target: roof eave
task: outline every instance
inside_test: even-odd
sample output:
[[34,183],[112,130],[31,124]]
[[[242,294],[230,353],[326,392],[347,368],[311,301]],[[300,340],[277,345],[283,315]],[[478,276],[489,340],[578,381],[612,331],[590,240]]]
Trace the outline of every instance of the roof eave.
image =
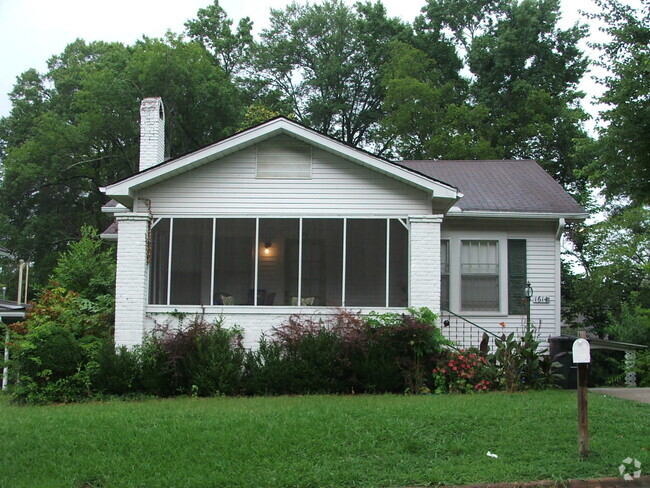
[[459,211],[452,211],[447,214],[448,217],[464,217],[466,218],[473,217],[503,219],[520,219],[555,220],[562,218],[567,220],[578,221],[584,220],[589,217],[589,213],[574,213],[552,212],[533,212],[511,211],[491,211],[469,210],[463,210]]

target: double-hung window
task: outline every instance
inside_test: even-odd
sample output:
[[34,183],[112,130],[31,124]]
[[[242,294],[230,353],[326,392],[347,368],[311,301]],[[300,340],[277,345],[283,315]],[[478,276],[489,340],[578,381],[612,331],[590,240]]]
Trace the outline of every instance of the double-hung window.
[[500,293],[499,240],[462,240],[461,245],[461,258],[460,262],[461,274],[461,311],[500,311]]

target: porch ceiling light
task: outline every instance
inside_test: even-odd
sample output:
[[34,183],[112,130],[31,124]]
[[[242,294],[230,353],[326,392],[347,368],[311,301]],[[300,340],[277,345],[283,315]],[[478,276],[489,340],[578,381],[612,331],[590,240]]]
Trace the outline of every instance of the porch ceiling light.
[[267,242],[264,243],[264,254],[268,255],[269,253],[270,255],[270,249],[272,245],[272,243],[267,241]]

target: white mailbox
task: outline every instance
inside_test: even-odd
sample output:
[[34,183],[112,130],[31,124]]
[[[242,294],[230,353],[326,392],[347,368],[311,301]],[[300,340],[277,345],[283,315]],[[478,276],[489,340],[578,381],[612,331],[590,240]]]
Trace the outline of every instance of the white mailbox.
[[575,340],[572,347],[573,361],[575,363],[590,363],[590,347],[589,343],[586,339],[580,338]]

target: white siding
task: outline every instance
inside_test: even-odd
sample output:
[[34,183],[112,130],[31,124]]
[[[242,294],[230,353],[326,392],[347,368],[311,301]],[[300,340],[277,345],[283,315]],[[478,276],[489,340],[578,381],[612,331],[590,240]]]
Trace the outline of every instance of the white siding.
[[[421,215],[431,213],[431,200],[425,192],[317,148],[312,151],[312,178],[306,179],[256,178],[256,147],[250,147],[141,191],[138,197],[150,200],[152,213],[157,216],[180,216],[243,215],[262,216],[269,215],[316,216],[327,215],[392,216]],[[144,211],[144,204],[136,199],[136,211]],[[276,144],[282,140],[274,137],[270,142]]]
[[[531,321],[538,330],[540,339],[545,343],[548,337],[559,334],[559,325],[558,320],[560,303],[559,248],[556,238],[557,222],[510,221],[454,219],[443,220],[442,239],[463,239],[499,239],[505,246],[508,239],[525,239],[527,251],[527,278],[534,290],[534,296],[550,297],[550,303],[531,303]],[[498,334],[522,331],[526,326],[526,315],[507,315],[507,253],[501,253],[502,259],[500,264],[503,269],[501,284],[501,313],[460,312],[454,305],[453,293],[458,293],[459,287],[452,282],[451,290],[453,311]],[[451,317],[451,327],[458,326],[457,319]],[[500,326],[501,322],[506,324],[505,329]]]

